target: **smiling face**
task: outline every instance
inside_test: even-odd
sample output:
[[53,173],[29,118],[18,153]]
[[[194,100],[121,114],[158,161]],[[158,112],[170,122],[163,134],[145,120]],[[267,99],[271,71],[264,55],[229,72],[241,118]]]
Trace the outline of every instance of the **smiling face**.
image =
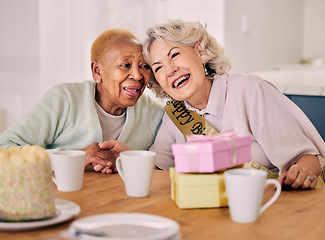
[[129,39],[117,39],[110,43],[106,48],[105,53],[101,60],[92,62],[92,67],[93,77],[97,84],[98,93],[96,96],[96,100],[105,111],[114,115],[119,115],[123,113],[126,108],[135,105],[137,101],[142,94],[150,78],[151,71],[148,65],[145,61],[142,55],[142,47],[139,43]]
[[211,87],[211,82],[205,75],[203,64],[204,62],[201,58],[202,53],[199,43],[196,44],[194,48],[185,45],[180,43],[166,40],[163,41],[155,40],[150,47],[149,51],[152,64],[152,69],[156,79],[163,89],[174,99],[182,101],[186,100],[194,107],[201,109],[206,107]]

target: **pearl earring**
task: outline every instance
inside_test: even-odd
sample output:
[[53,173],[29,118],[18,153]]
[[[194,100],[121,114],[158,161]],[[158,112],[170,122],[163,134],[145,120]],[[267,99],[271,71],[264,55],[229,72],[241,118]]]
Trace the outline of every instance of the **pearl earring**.
[[208,72],[206,65],[204,65],[205,76],[208,76],[209,73]]

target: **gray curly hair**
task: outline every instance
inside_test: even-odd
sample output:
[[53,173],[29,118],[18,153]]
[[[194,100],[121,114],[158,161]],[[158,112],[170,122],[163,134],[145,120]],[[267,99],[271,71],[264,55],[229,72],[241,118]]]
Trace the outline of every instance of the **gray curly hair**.
[[[201,47],[205,50],[206,54],[202,58],[207,61],[205,67],[208,73],[208,78],[213,81],[215,74],[221,75],[227,73],[231,68],[230,60],[225,54],[223,47],[219,45],[215,38],[206,31],[206,25],[204,26],[198,22],[187,22],[179,19],[177,20],[171,20],[166,23],[155,25],[147,30],[147,37],[143,44],[143,55],[148,64],[151,65],[151,61],[149,49],[155,40],[163,41],[163,39],[181,43],[190,47],[194,48],[196,43],[200,42]],[[154,92],[156,96],[161,98],[170,97],[161,87],[154,77],[154,74],[151,74],[151,78],[148,84],[148,88]]]

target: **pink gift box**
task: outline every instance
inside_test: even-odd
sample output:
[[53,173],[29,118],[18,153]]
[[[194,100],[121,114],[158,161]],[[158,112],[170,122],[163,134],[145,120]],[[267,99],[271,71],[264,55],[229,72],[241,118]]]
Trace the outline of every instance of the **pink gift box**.
[[189,136],[186,143],[179,143],[171,145],[174,157],[176,172],[185,173],[210,173],[222,170],[251,161],[251,136],[239,137],[232,132],[227,132],[212,137],[210,136],[205,136],[199,135]]

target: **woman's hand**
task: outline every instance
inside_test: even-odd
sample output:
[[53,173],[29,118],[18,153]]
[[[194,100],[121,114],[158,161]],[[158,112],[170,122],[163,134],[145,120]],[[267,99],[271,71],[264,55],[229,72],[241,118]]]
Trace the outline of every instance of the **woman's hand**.
[[288,186],[294,189],[313,189],[315,188],[317,184],[318,176],[320,173],[321,169],[318,158],[316,156],[310,155],[303,155],[297,162],[297,163],[289,168],[288,171],[282,174],[278,177],[278,180],[282,186],[283,185]]
[[119,141],[115,140],[109,140],[101,143],[99,143],[99,147],[103,150],[107,150],[111,151],[111,152],[115,157],[113,162],[112,163],[112,169],[114,172],[118,172],[117,171],[115,163],[116,159],[119,155],[120,153],[124,151],[130,150],[132,149],[123,143]]
[[122,152],[125,151],[130,150],[132,149],[125,144],[124,143],[117,140],[109,140],[98,144],[101,149],[105,150],[109,150],[117,156]]
[[282,186],[283,185],[290,186],[291,188],[296,189],[300,188],[303,189],[313,189],[316,187],[317,183],[317,176],[311,171],[305,168],[298,165],[292,165],[286,173],[281,174],[278,178],[278,180]]
[[114,171],[111,169],[114,161],[115,164],[115,155],[109,150],[104,150],[99,147],[98,143],[94,143],[83,149],[82,150],[86,152],[86,156],[85,167],[92,165],[94,170],[96,171],[100,171],[104,173],[111,173]]

